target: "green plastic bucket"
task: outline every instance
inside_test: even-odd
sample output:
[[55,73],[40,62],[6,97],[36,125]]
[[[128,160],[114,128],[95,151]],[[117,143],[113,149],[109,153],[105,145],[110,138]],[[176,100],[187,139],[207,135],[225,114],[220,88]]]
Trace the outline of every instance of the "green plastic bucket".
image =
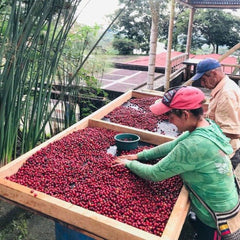
[[116,143],[117,149],[122,151],[123,150],[132,150],[137,148],[138,147],[138,143],[140,139],[140,137],[138,135],[130,133],[121,133],[114,136],[114,138]]

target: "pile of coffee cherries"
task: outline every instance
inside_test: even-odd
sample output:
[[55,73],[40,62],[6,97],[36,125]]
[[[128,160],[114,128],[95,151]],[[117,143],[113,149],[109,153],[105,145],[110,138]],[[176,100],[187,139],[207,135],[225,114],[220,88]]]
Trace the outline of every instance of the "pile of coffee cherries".
[[[108,148],[115,145],[114,136],[118,133],[108,129],[88,127],[72,133],[55,142],[51,143],[34,154],[26,161],[16,174],[7,177],[8,180],[15,182],[28,187],[33,196],[37,198],[37,191],[39,191],[79,206],[109,217],[151,233],[161,236],[182,187],[182,182],[180,177],[176,176],[160,182],[152,182],[144,180],[135,175],[123,166],[112,166],[117,156],[107,153]],[[124,153],[135,153],[154,146],[146,146],[142,145],[137,149]]]
[[133,98],[131,99],[123,105],[120,106],[116,108],[111,112],[105,116],[105,119],[107,119],[114,123],[116,123],[127,126],[134,127],[140,129],[147,130],[153,132],[160,132],[160,133],[165,135],[164,129],[159,130],[158,126],[160,122],[164,121],[168,121],[168,117],[165,114],[161,115],[155,115],[150,111],[149,107],[153,104],[154,104],[156,100],[159,100],[159,97],[147,97],[145,98]]

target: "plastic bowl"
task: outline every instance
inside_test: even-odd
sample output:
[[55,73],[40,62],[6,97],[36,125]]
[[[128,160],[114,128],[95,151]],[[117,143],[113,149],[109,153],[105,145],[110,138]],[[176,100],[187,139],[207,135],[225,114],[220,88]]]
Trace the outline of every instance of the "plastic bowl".
[[121,133],[114,136],[114,137],[116,144],[118,150],[132,150],[137,148],[138,147],[138,143],[140,139],[140,137],[138,135],[130,133]]

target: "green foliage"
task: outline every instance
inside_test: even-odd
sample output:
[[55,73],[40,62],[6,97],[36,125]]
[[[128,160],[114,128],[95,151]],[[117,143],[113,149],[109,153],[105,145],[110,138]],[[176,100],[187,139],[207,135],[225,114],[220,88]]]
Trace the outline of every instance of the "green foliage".
[[118,51],[114,49],[112,45],[114,37],[114,34],[112,30],[110,29],[111,30],[107,31],[105,35],[102,39],[98,46],[99,49],[100,47],[102,54],[104,54],[105,56],[110,55],[117,55],[118,53]]
[[[197,9],[194,16],[193,31],[191,49],[192,52],[196,52],[206,43],[212,46],[213,52],[218,52],[219,46],[223,46],[232,47],[239,42],[240,22],[239,17],[236,16],[223,10],[210,9]],[[151,15],[148,0],[141,0],[139,1],[132,1],[132,4],[127,7],[114,26],[115,34],[118,38],[126,38],[137,42],[139,47],[140,48],[148,53],[149,49],[149,44],[151,24]],[[175,20],[173,34],[173,47],[179,51],[185,51],[188,31],[189,17],[189,8],[177,3],[175,14]],[[159,35],[158,40],[167,44],[168,38],[169,12],[167,7],[168,1],[161,1],[160,6]],[[127,0],[119,0],[119,4],[126,4]]]
[[3,165],[8,162],[17,155],[25,152],[31,149],[38,144],[39,140],[44,139],[45,127],[51,115],[48,108],[51,92],[51,81],[55,74],[57,65],[68,33],[74,20],[74,13],[79,1],[56,1],[52,0],[32,1],[14,1],[5,1],[6,5],[1,5],[3,14],[0,23],[0,60],[1,66],[0,81],[0,159]]
[[28,214],[22,213],[21,214],[14,217],[9,223],[9,224],[2,229],[0,231],[0,240],[4,240],[8,239],[15,240],[25,240],[27,239],[28,231],[27,223],[27,219],[29,216]]
[[[132,4],[128,5],[126,9],[119,17],[114,27],[115,32],[118,37],[126,38],[133,41],[138,43],[140,49],[143,51],[149,52],[150,31],[151,29],[151,16],[149,4],[148,0],[140,0],[136,1],[132,1]],[[169,12],[167,6],[168,1],[160,1],[159,35],[159,39],[167,39],[169,17]],[[127,4],[127,0],[119,0],[119,4]]]
[[131,55],[133,54],[133,50],[138,47],[138,44],[135,42],[129,39],[125,38],[114,38],[113,45],[114,49],[118,50],[119,54],[122,55]]
[[[184,8],[180,5],[176,10],[176,20],[174,25],[173,40],[173,47],[177,50],[183,52],[185,52],[186,48],[187,38],[188,31],[189,17],[190,12],[188,8]],[[201,35],[201,33],[193,30],[193,34],[192,37],[191,48],[192,52],[193,52],[200,48],[206,41]]]
[[206,39],[207,44],[212,45],[214,52],[218,53],[218,46],[225,46],[232,47],[238,43],[239,43],[240,39],[239,30],[240,32],[240,18],[235,16],[235,17],[230,13],[225,12],[222,10],[199,10],[196,15],[195,21],[194,22],[194,26],[195,32],[200,32],[202,36]]
[[26,237],[28,233],[27,228],[27,224],[26,219],[22,219],[24,218],[20,219],[20,221],[13,221],[12,226],[13,224],[14,230],[19,232],[18,236],[18,240],[22,240],[26,239]]
[[[198,9],[195,13],[194,17],[191,50],[192,52],[196,51],[202,47],[205,43],[212,46],[212,51],[218,53],[219,46],[226,46],[230,48],[237,44],[240,40],[240,34],[239,36],[240,26],[240,18],[228,12],[222,10],[202,9]],[[174,28],[173,40],[173,44],[174,48],[181,51],[185,51],[186,42],[187,38],[189,17],[189,9],[180,7],[176,15],[176,22]]]
[[109,102],[108,98],[107,100],[108,95],[105,91],[101,89],[99,85],[99,81],[94,77],[91,75],[87,75],[89,74],[85,70],[81,70],[78,75],[80,76],[81,80],[81,81],[85,82],[85,85],[82,85],[78,90],[78,95],[80,99],[80,104],[79,102],[80,108],[80,119],[84,118],[98,109]]
[[75,24],[74,26],[69,33],[66,42],[65,46],[63,50],[63,61],[70,60],[70,59],[74,61],[69,62],[67,62],[73,66],[77,67],[83,60],[85,52],[86,51],[90,49],[97,37],[97,35],[99,31],[99,26],[95,25],[94,27],[86,26],[82,26]]
[[[91,50],[95,42],[98,38],[99,28],[98,26],[91,27],[87,26],[83,26],[76,24],[69,33],[57,70],[57,77],[53,83],[53,90],[59,92],[54,98],[61,101],[58,102],[57,109],[58,114],[54,113],[50,123],[50,127],[51,135],[55,134],[65,129],[99,108],[98,99],[107,97],[107,94],[101,89],[98,81],[95,76],[101,75],[104,70],[105,62],[102,56],[98,60],[98,54],[102,54],[102,49],[95,46],[94,54],[92,54],[77,73],[76,70],[82,64],[85,59],[86,53]],[[73,73],[76,73],[74,78],[73,77]]]

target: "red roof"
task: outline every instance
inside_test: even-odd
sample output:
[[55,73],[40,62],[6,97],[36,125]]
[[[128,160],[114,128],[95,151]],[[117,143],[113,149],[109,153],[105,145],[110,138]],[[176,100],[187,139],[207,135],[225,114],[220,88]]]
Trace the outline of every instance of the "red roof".
[[[167,52],[163,52],[161,53],[156,55],[156,64],[155,62],[156,67],[160,67],[165,68],[166,64],[167,54]],[[146,57],[141,57],[138,59],[127,62],[127,64],[134,65],[148,66],[149,56],[144,56]],[[213,58],[218,60],[222,55],[218,54],[211,54],[195,55],[191,54],[190,57],[190,58],[201,59],[209,58]],[[228,64],[233,65],[237,64],[237,58],[235,57],[228,57],[221,61],[222,64]],[[171,54],[171,58],[183,54],[182,52],[172,51]],[[231,73],[231,68],[229,67],[225,67],[224,70],[224,72],[229,73]]]
[[[156,61],[155,63],[156,67],[162,67],[164,68],[166,64],[167,54],[167,52],[163,52],[161,53],[156,55]],[[144,56],[146,57],[142,57],[138,58],[140,59],[134,60],[127,62],[127,64],[135,65],[148,66],[149,56]],[[184,54],[181,52],[174,51],[172,52],[171,53],[171,58],[172,58],[179,55]]]
[[[197,59],[213,58],[217,60],[223,55],[217,54],[206,54],[204,55],[195,55],[194,58]],[[229,57],[225,58],[225,59],[221,61],[221,64],[234,65],[238,64],[237,59],[236,57]],[[232,71],[231,67],[224,67],[223,71],[228,74],[231,74],[232,72]]]
[[[196,55],[192,58],[200,59],[211,58],[213,58],[218,60],[222,55],[218,54],[205,54],[203,55]],[[235,57],[228,57],[226,58],[220,62],[223,64],[237,64],[237,58]]]

